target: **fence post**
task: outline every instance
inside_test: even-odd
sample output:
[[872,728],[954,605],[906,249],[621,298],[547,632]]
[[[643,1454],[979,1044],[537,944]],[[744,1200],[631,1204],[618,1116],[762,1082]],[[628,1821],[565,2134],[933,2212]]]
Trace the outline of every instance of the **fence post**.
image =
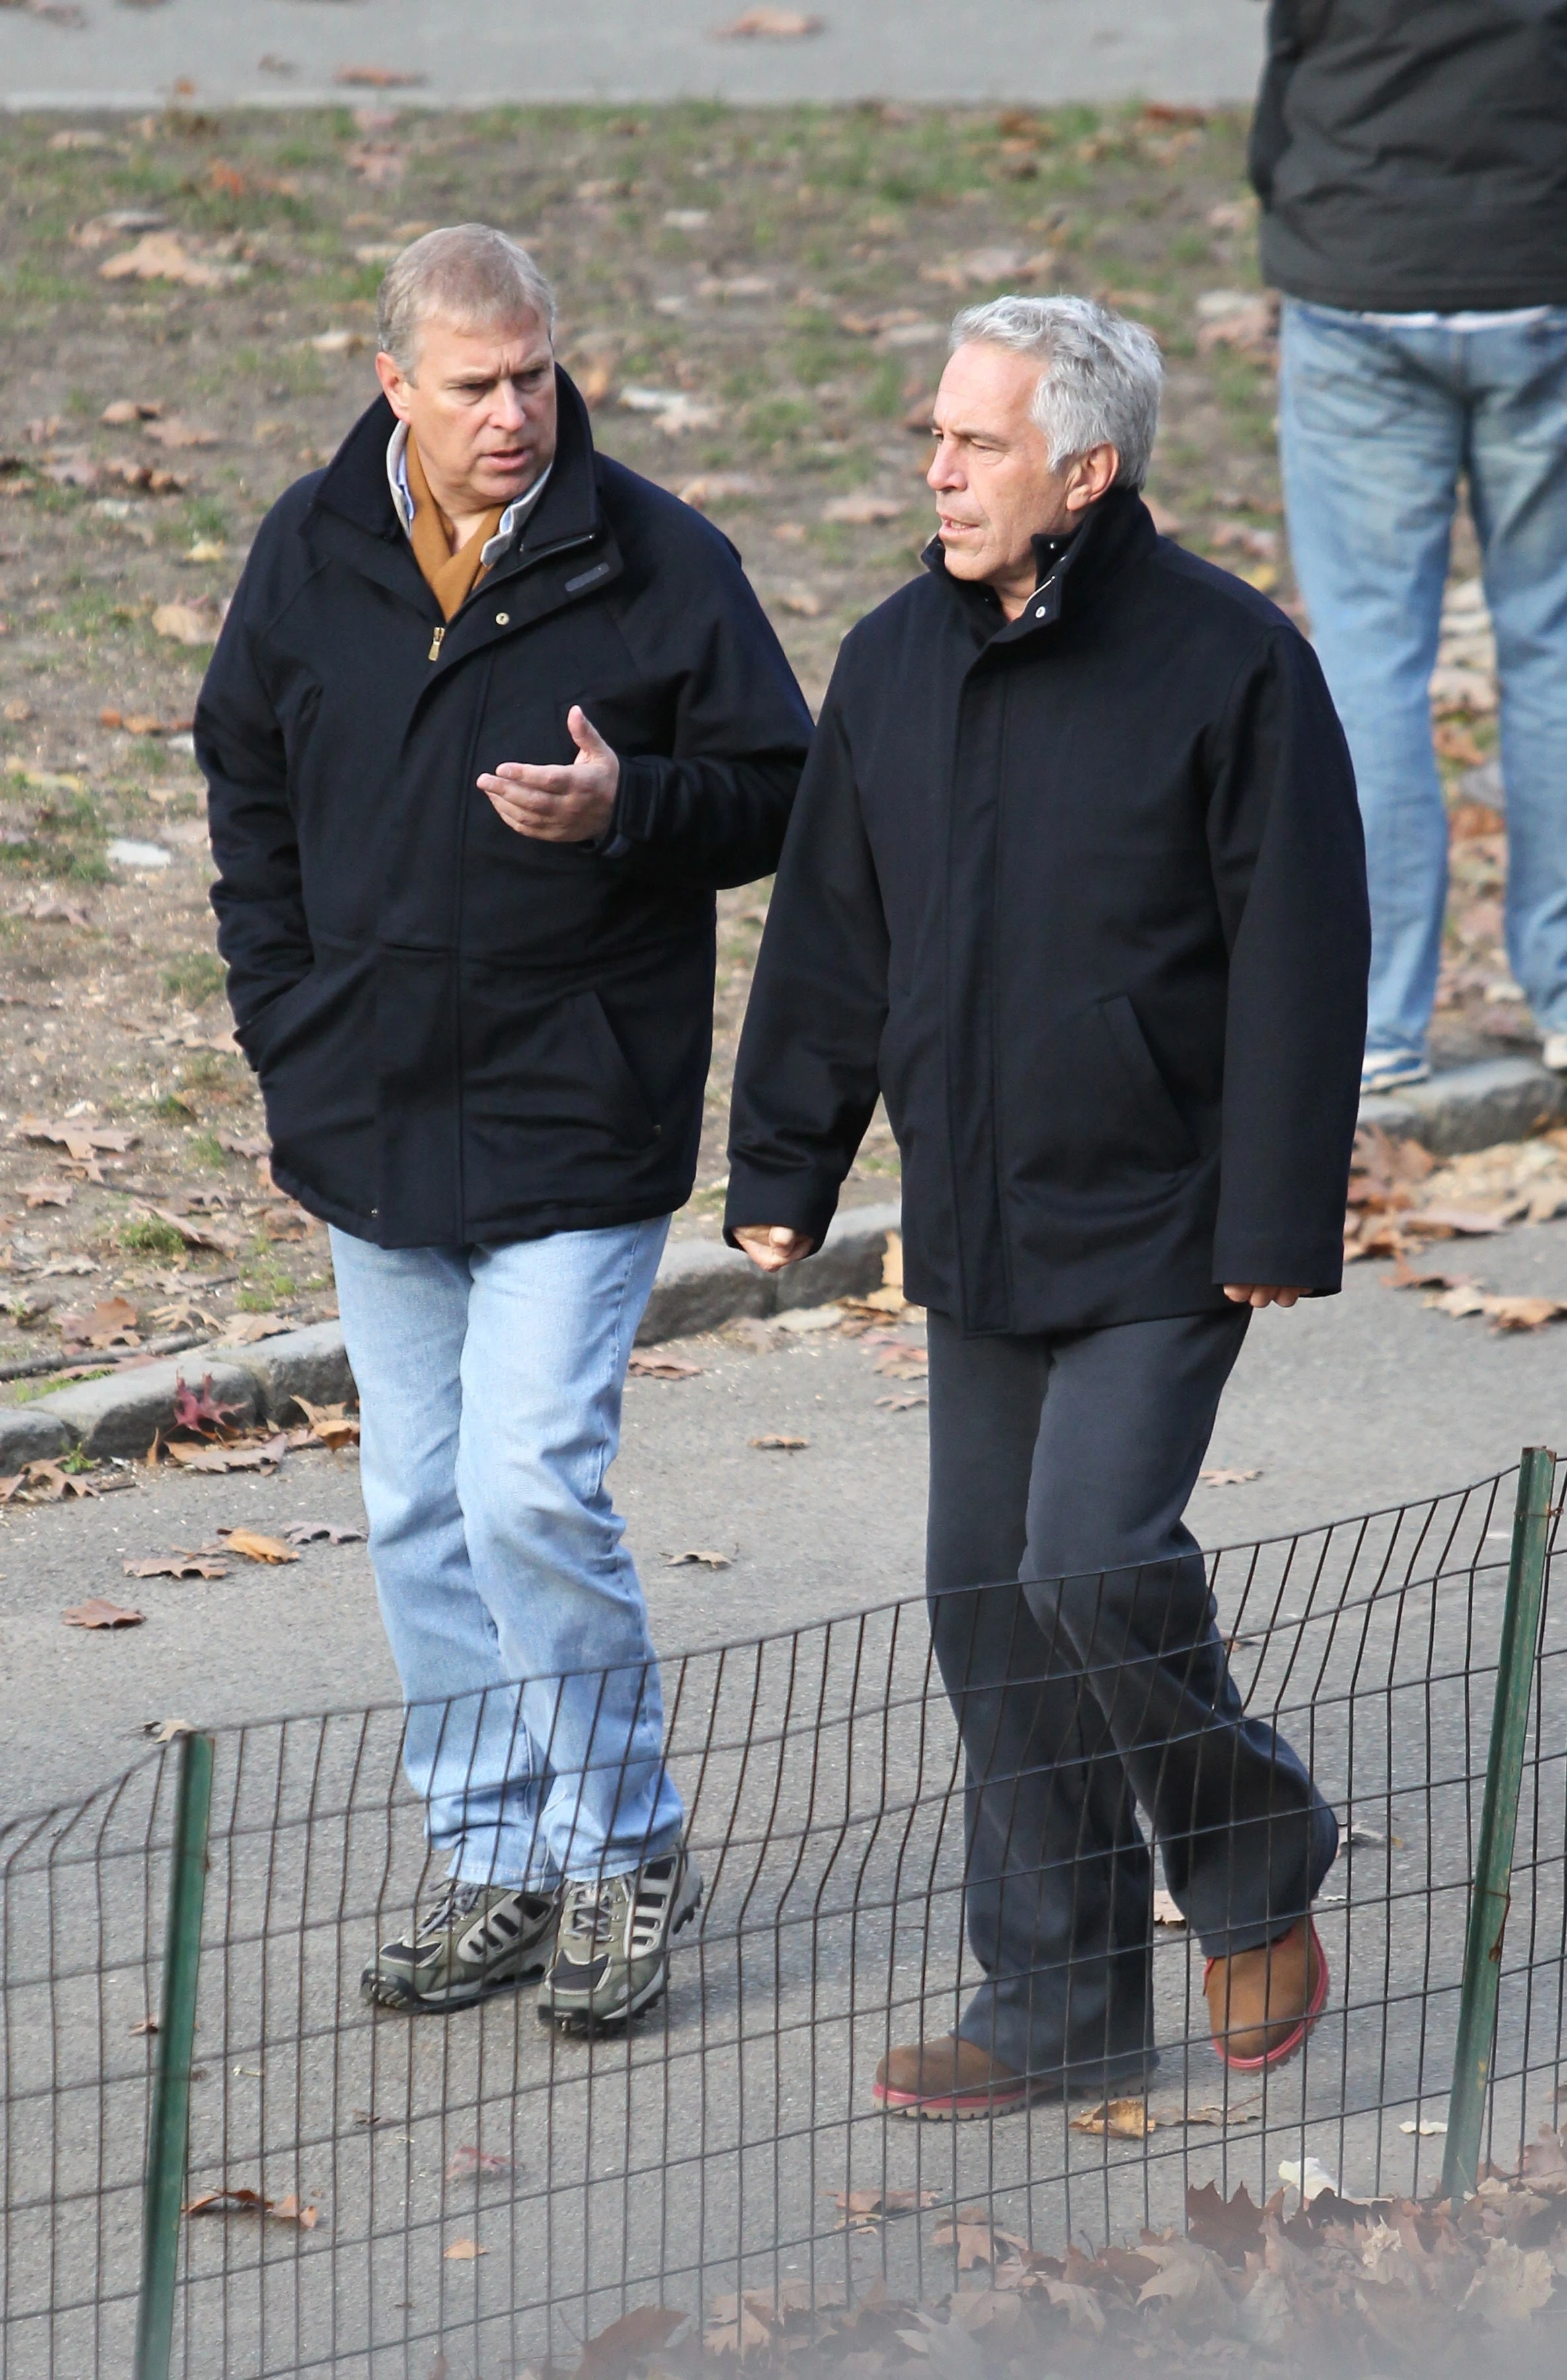
[[1441,2183],[1444,2197],[1467,2196],[1477,2188],[1482,2131],[1494,2047],[1502,1949],[1510,1901],[1510,1881],[1547,1572],[1556,1454],[1537,1446],[1522,1453],[1506,1588],[1488,1768],[1469,1911],[1456,2050]]
[[185,2192],[190,2084],[213,1769],[213,1739],[190,1732],[179,1738],[174,1840],[167,1914],[163,1985],[144,2194],[143,2232],[134,2369],[135,2380],[166,2380],[170,2370],[182,2206]]

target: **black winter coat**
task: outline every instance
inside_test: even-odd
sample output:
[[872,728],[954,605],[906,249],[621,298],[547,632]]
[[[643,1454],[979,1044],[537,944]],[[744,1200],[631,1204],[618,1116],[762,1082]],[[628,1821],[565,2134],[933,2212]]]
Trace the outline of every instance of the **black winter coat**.
[[[594,450],[585,407],[562,373],[558,459],[521,543],[473,592],[433,650],[441,616],[392,506],[384,462],[394,417],[378,400],[327,468],[293,486],[262,523],[209,670],[196,720],[219,877],[213,893],[238,1038],[261,1078],[278,1182],[317,1215],[384,1246],[498,1242],[653,1218],[681,1206],[693,1180],[710,1046],[717,887],[764,876],[775,866],[810,733],[810,715],[731,546],[699,513]],[[615,815],[602,847],[543,844],[508,830],[474,781],[503,760],[572,761],[566,715],[580,701],[622,762]]]
[[1567,304],[1567,0],[1272,0],[1267,64],[1251,137],[1251,176],[1262,202],[1261,251],[1265,277],[1299,299],[1357,311],[1447,311]]
[[1338,1288],[1347,1169],[1357,1106],[1369,940],[1361,832],[1346,746],[1310,647],[1280,611],[1244,584],[1159,537],[1137,496],[1112,491],[1055,564],[1016,623],[1007,625],[993,594],[948,577],[939,544],[926,554],[929,575],[899,590],[844,640],[789,832],[742,1035],[734,1097],[727,1225],[781,1224],[820,1237],[881,1089],[902,1153],[906,1288],[972,1333],[1035,1333],[1219,1309],[1223,1281]]

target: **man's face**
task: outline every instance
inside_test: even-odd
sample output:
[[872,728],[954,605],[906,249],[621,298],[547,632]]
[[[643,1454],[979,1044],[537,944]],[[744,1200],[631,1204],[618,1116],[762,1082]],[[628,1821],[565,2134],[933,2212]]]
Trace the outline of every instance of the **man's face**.
[[504,506],[524,493],[553,458],[557,438],[557,396],[551,340],[544,325],[531,314],[506,327],[463,327],[436,314],[420,325],[416,378],[405,377],[389,354],[377,356],[378,376],[395,414],[409,425],[436,499],[453,516]]
[[1075,527],[1089,496],[1072,504],[1074,470],[1052,471],[1046,438],[1029,412],[1042,370],[1038,360],[994,343],[975,340],[958,347],[947,362],[934,407],[934,455],[927,478],[937,502],[938,531],[950,574],[961,579],[997,585],[1033,583],[1032,538]]

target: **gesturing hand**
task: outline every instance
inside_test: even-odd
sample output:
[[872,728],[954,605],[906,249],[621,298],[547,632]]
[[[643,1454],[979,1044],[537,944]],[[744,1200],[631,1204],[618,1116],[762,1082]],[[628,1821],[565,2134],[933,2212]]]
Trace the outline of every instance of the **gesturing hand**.
[[1293,1307],[1301,1295],[1308,1293],[1297,1288],[1286,1286],[1226,1284],[1223,1293],[1230,1301],[1241,1305],[1249,1305],[1253,1309],[1261,1310],[1272,1305],[1286,1309]]
[[582,843],[601,837],[610,824],[621,770],[616,754],[596,730],[580,706],[573,705],[566,722],[578,751],[571,765],[538,765],[517,762],[501,762],[494,774],[481,774],[476,782],[506,825],[522,834],[552,843]]

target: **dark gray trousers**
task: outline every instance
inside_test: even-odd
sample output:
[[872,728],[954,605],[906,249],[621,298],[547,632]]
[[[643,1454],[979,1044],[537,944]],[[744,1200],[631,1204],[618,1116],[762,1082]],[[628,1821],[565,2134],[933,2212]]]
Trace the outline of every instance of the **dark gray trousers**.
[[947,1318],[930,1314],[931,1475],[927,1577],[935,1654],[958,1722],[966,1760],[966,1916],[969,1937],[986,1979],[959,2021],[959,2033],[1017,2070],[1094,2088],[1140,2075],[1153,2061],[1151,1989],[1152,1869],[1137,1810],[1157,1836],[1169,1888],[1210,1956],[1258,1946],[1308,1909],[1336,1852],[1337,1825],[1301,1762],[1266,1721],[1248,1718],[1230,1679],[1200,1550],[1182,1521],[1250,1314],[1243,1308],[1048,1337],[966,1339]]

